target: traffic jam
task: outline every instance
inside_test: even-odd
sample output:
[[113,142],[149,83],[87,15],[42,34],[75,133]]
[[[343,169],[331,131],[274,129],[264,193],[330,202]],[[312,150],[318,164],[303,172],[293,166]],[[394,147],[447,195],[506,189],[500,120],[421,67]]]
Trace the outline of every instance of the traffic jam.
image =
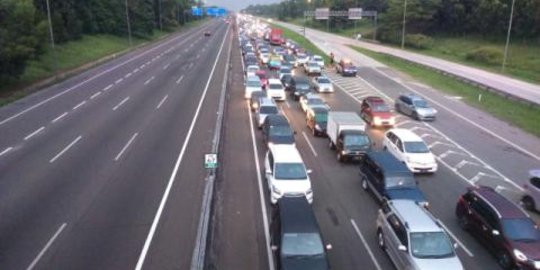
[[[536,223],[523,208],[532,211],[537,210],[540,197],[534,190],[540,190],[540,171],[532,171],[521,206],[504,196],[494,188],[483,185],[482,179],[501,179],[501,183],[509,182],[495,170],[432,129],[428,124],[437,121],[438,111],[423,97],[414,93],[403,93],[391,101],[387,96],[366,91],[367,87],[361,79],[360,69],[349,59],[335,59],[332,53],[327,63],[323,57],[305,49],[296,41],[284,37],[282,30],[250,16],[237,15],[238,36],[245,78],[243,95],[249,108],[255,129],[259,129],[265,156],[261,163],[267,202],[270,206],[269,235],[273,261],[278,269],[328,269],[336,267],[329,259],[329,253],[336,249],[335,244],[328,242],[313,209],[318,199],[316,184],[312,180],[314,172],[305,161],[306,152],[317,158],[323,150],[335,156],[335,169],[344,168],[357,172],[354,180],[363,191],[360,195],[368,197],[379,206],[375,211],[376,219],[369,221],[373,235],[360,235],[357,224],[358,220],[350,219],[353,228],[364,242],[364,236],[373,240],[389,260],[383,265],[392,265],[397,269],[466,269],[475,260],[473,252],[444,223],[432,211],[429,194],[424,193],[419,183],[432,181],[441,167],[454,168],[452,172],[471,184],[451,204],[455,223],[463,232],[473,236],[481,247],[489,252],[493,264],[505,269],[540,269],[540,231]],[[347,95],[347,104],[355,104],[356,110],[333,109],[338,89]],[[308,149],[300,148],[298,140],[301,135],[307,143]],[[376,269],[387,269],[380,266],[369,250]],[[491,269],[490,266],[477,265],[476,269]],[[301,121],[294,120],[296,115],[301,115]]]

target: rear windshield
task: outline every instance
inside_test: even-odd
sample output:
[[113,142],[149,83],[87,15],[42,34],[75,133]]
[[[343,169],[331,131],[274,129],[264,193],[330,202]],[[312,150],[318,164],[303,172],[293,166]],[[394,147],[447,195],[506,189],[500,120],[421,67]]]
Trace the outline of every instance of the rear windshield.
[[388,105],[384,103],[380,102],[382,103],[377,103],[373,104],[372,109],[373,111],[378,112],[386,112],[390,111],[390,109]]
[[429,107],[427,102],[424,100],[415,100],[414,102],[414,106],[420,108],[427,108]]
[[316,113],[315,116],[315,120],[318,122],[327,122],[328,116],[328,114],[326,113]]
[[428,153],[430,152],[429,149],[425,143],[420,141],[416,141],[418,142],[404,142],[404,144],[405,152],[410,153]]
[[283,237],[282,246],[282,252],[285,257],[304,256],[313,256],[322,255],[324,252],[324,250],[320,236],[316,233],[285,233]]
[[413,177],[407,176],[391,176],[386,179],[386,187],[389,188],[412,187],[417,185]]
[[410,233],[410,240],[411,252],[414,257],[421,258],[446,258],[454,256],[454,249],[447,235],[443,232],[419,232],[415,233]]
[[287,126],[271,126],[269,132],[270,135],[273,136],[293,136],[293,132],[291,128]]
[[517,219],[502,219],[502,226],[505,236],[514,241],[525,242],[533,242],[540,241],[540,233],[538,229],[532,220],[528,218],[521,218]]
[[275,166],[275,178],[281,180],[305,180],[307,177],[306,171],[304,165],[301,163],[276,163]]
[[260,109],[260,113],[265,114],[277,114],[278,112],[277,107],[273,106],[262,106]]

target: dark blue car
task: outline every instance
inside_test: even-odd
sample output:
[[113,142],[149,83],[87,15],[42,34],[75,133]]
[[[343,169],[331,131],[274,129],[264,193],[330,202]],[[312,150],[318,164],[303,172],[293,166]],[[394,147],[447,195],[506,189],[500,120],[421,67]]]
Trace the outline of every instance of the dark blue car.
[[390,200],[403,199],[417,202],[426,207],[428,204],[423,193],[419,188],[412,172],[410,172],[406,165],[397,159],[390,153],[386,151],[373,151],[367,153],[364,159],[360,165],[361,184],[363,189],[367,191],[371,191],[379,202],[386,200]]

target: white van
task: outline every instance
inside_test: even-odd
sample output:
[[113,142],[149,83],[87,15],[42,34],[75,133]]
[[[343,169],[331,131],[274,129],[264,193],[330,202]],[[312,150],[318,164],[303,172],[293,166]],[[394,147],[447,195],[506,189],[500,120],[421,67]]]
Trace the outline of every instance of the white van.
[[394,128],[387,131],[384,136],[383,143],[384,148],[394,155],[399,160],[405,163],[411,172],[416,173],[433,173],[437,171],[438,166],[435,157],[430,150],[421,137],[409,130],[405,129]]

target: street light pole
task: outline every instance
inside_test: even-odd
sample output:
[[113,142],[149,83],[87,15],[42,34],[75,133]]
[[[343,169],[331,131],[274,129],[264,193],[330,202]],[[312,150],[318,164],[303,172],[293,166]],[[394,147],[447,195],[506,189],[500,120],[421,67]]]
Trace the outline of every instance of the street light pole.
[[510,16],[508,29],[506,43],[504,52],[504,56],[502,66],[502,70],[504,73],[508,54],[508,50],[510,39],[512,24],[513,18],[513,14],[515,2],[515,0],[512,0],[512,2]]
[[55,44],[53,31],[51,15],[50,10],[49,0],[46,0],[47,11],[49,27],[50,37],[52,50],[53,52],[54,63],[54,67],[55,75],[57,75],[58,71],[58,61],[55,49]]
[[402,34],[401,47],[403,50],[405,43],[405,39],[406,21],[406,14],[407,4],[407,0],[405,0],[404,3],[403,15],[403,19]]
[[128,0],[125,0],[126,18],[127,24],[128,36],[129,44],[130,48],[132,46],[132,42],[131,31],[129,15]]
[[160,31],[163,31],[162,26],[162,2],[163,1],[159,0],[159,19]]

